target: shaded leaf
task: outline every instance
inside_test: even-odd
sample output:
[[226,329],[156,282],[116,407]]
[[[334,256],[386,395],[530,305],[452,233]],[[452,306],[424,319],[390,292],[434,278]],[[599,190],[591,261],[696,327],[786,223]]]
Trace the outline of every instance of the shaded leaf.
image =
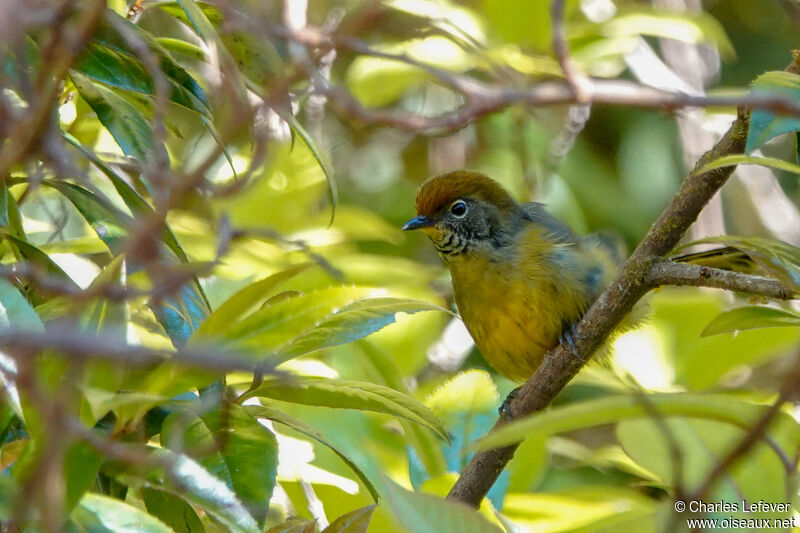
[[[758,108],[754,108],[751,113],[745,151],[749,152],[762,146],[776,136],[800,130],[800,120],[796,117],[776,115],[773,111]],[[752,94],[768,97],[773,96],[781,96],[790,98],[796,102],[800,102],[800,75],[782,71],[774,71],[763,74],[754,81],[752,87]]]
[[429,494],[410,492],[404,489],[390,480],[386,479],[386,496],[392,510],[398,521],[412,533],[438,533],[447,532],[472,533],[503,533],[501,528],[489,522],[475,510],[463,504],[443,499]]
[[[82,98],[87,102],[103,125],[110,133],[125,154],[144,162],[153,159],[156,149],[152,131],[146,119],[135,106],[113,91],[99,84],[93,82],[88,78],[74,71],[70,77],[77,88]],[[162,145],[158,150],[164,150]]]
[[256,522],[226,483],[213,475],[199,463],[182,454],[177,454],[165,447],[151,450],[153,458],[170,465],[169,472],[150,472],[144,474],[150,483],[157,483],[166,490],[181,497],[191,504],[205,510],[231,532],[256,533],[261,531]]
[[326,528],[322,533],[366,533],[372,515],[375,509],[374,505],[357,509],[339,517]]
[[247,393],[244,397],[266,397],[288,402],[317,406],[353,409],[377,412],[402,417],[428,427],[444,439],[449,439],[443,426],[433,412],[415,399],[390,388],[366,382],[349,381],[317,378],[304,378],[298,377],[288,381],[268,380],[254,390]]
[[800,327],[800,314],[790,311],[771,307],[755,306],[746,306],[721,313],[710,322],[701,334],[702,337],[749,329],[775,327]]
[[300,420],[295,418],[288,414],[273,408],[261,405],[249,405],[245,407],[246,411],[257,418],[264,418],[287,426],[313,439],[326,446],[342,459],[369,491],[374,501],[378,501],[379,496],[376,490],[363,471],[332,443],[328,440],[314,428]]
[[[223,480],[254,513],[257,520],[262,524],[265,517],[277,474],[277,441],[273,433],[261,424],[241,406],[236,404],[227,404],[221,408],[205,413],[200,418],[178,412],[170,414],[164,422],[162,433],[174,445],[181,446],[180,442],[174,443],[173,439],[182,437],[184,449],[207,451],[222,448],[200,458],[200,463],[216,476]],[[179,432],[187,418],[184,431]]]
[[177,533],[203,533],[205,529],[197,514],[192,507],[179,497],[164,491],[144,486],[140,491],[148,513],[161,520]]

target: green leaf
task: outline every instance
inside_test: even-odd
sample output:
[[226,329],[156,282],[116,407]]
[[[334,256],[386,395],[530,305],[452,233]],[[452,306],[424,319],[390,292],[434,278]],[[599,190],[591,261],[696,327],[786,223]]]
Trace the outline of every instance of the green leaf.
[[[415,452],[426,472],[424,479],[445,474],[448,470],[446,461],[439,442],[433,434],[416,424],[403,419],[401,423],[407,440]],[[403,375],[398,368],[391,355],[381,350],[365,339],[356,344],[364,357],[365,368],[371,380],[376,383],[385,385],[404,394],[410,394]]]
[[262,353],[272,353],[270,359],[276,363],[290,359],[292,355],[279,350],[291,347],[291,343],[311,333],[317,325],[333,316],[340,310],[350,304],[375,293],[375,289],[360,287],[331,287],[276,302],[230,325],[224,330],[220,332],[224,338],[235,346],[253,350]]
[[[74,137],[68,133],[61,132],[65,139],[99,169],[110,181],[128,208],[136,215],[149,215],[154,211],[147,202],[120,176],[91,151],[84,146]],[[188,258],[170,228],[165,224],[163,229],[162,240],[183,263],[188,262]]]
[[99,237],[109,248],[113,253],[122,253],[124,249],[124,240],[128,235],[128,229],[133,225],[133,219],[115,208],[107,199],[103,198],[80,186],[61,181],[48,181],[47,184],[62,193],[78,210]]
[[204,92],[196,80],[174,61],[169,54],[150,33],[111,11],[106,11],[106,20],[98,29],[93,41],[88,44],[74,69],[84,75],[109,86],[152,96],[155,96],[155,85],[152,75],[118,30],[117,26],[121,26],[132,36],[139,39],[158,62],[161,72],[169,86],[168,100],[210,118],[210,105]]
[[304,263],[289,268],[252,283],[241,289],[231,296],[205,319],[192,338],[209,337],[216,335],[235,322],[261,302],[271,293],[274,288],[307,269],[312,264]]
[[[800,131],[800,119],[794,117],[777,115],[769,110],[754,108],[751,113],[745,151],[749,152],[762,146],[776,136],[792,132]],[[776,96],[787,97],[800,104],[800,75],[782,71],[774,71],[763,74],[753,82],[752,94],[765,97]]]
[[600,25],[601,33],[604,37],[624,37],[646,35],[671,39],[696,44],[713,44],[717,47],[724,58],[734,58],[736,54],[732,44],[720,22],[706,12],[677,12],[669,10],[652,10],[637,9],[622,11],[607,22]]
[[369,411],[387,414],[408,419],[431,429],[444,439],[449,439],[443,426],[433,412],[415,399],[390,388],[366,382],[349,381],[317,378],[298,377],[287,381],[268,380],[256,389],[247,393],[243,398],[258,397],[265,397],[298,404]]
[[5,180],[0,186],[0,226],[7,228],[8,231],[19,238],[25,238],[24,230],[22,224],[17,205],[16,200],[8,188],[8,184]]
[[140,491],[148,512],[168,525],[175,533],[203,533],[205,528],[193,508],[180,498],[168,492],[144,486]]
[[259,405],[249,405],[244,407],[250,415],[260,419],[264,418],[287,426],[307,436],[312,438],[331,449],[354,473],[369,491],[372,496],[374,501],[378,502],[379,496],[375,488],[361,469],[333,444],[315,429],[309,425],[281,411],[267,406]]
[[447,310],[437,305],[418,300],[399,298],[371,298],[350,303],[340,310],[336,311],[333,315],[318,324],[314,328],[295,339],[290,344],[283,347],[282,351],[289,357],[294,357],[325,348],[341,344],[349,343],[367,336],[394,322],[398,313],[405,313],[410,314],[422,311],[434,310],[447,312]]
[[33,264],[41,268],[45,274],[61,281],[70,289],[79,290],[80,288],[50,257],[35,246],[26,241],[8,233],[4,233],[0,227],[0,234],[14,246],[18,249],[23,258]]
[[316,522],[312,520],[297,518],[291,518],[283,523],[273,527],[268,530],[267,533],[314,533],[316,529]]
[[800,292],[800,248],[779,240],[759,237],[746,237],[730,235],[709,237],[695,241],[684,246],[689,246],[700,243],[718,243],[736,248],[745,253],[763,269],[768,273]]
[[65,507],[68,512],[79,502],[86,491],[90,489],[94,484],[103,459],[102,454],[84,442],[74,442],[69,447],[64,457],[63,463],[65,484]]
[[[87,102],[103,125],[110,133],[125,154],[144,162],[153,159],[156,149],[152,131],[146,119],[135,106],[124,98],[105,86],[93,82],[88,78],[76,72],[71,72],[70,77],[77,88],[82,98]],[[164,150],[164,146],[160,146],[158,150]]]
[[187,41],[180,39],[165,37],[157,37],[156,41],[168,51],[175,52],[191,57],[197,60],[205,60],[205,53],[203,49]]
[[[149,448],[154,460],[170,466],[168,472],[160,471],[144,471],[147,465],[132,465],[147,482],[179,496],[192,505],[204,510],[221,523],[226,530],[239,533],[259,533],[261,530],[227,483],[214,476],[200,464],[183,454],[177,454],[167,448]],[[203,440],[205,445],[214,446],[214,440]],[[169,433],[161,432],[165,439]]]
[[375,505],[371,505],[357,509],[339,517],[326,528],[322,533],[366,533],[372,515],[375,509]]
[[699,169],[693,172],[694,175],[699,175],[714,169],[730,166],[746,164],[758,165],[767,167],[778,170],[800,174],[800,165],[787,162],[776,158],[766,157],[749,156],[741,154],[734,154],[721,157],[711,161],[703,166]]
[[463,504],[443,499],[429,494],[410,492],[386,478],[386,495],[390,506],[397,520],[412,533],[437,533],[448,532],[471,533],[502,533],[502,529],[488,521],[475,510]]
[[[656,476],[663,485],[669,487],[680,486],[689,493],[696,491],[705,481],[711,471],[718,465],[721,458],[737,445],[749,430],[714,421],[672,417],[659,422],[650,418],[623,421],[617,425],[617,437],[626,453],[639,465]],[[740,501],[779,500],[785,496],[786,472],[781,460],[765,442],[761,441],[747,455],[747,459],[730,468],[707,495],[709,501]],[[681,459],[676,460],[676,452]]]
[[[479,450],[491,449],[516,443],[529,436],[534,437],[548,436],[584,428],[613,423],[628,419],[651,416],[653,408],[664,416],[681,416],[721,421],[738,427],[747,428],[763,413],[763,406],[722,395],[705,395],[684,393],[676,394],[650,394],[644,399],[633,396],[613,396],[551,408],[545,412],[538,413],[516,420],[493,432],[477,442],[474,447]],[[796,436],[800,437],[800,430]]]
[[79,504],[72,512],[71,519],[81,530],[91,533],[126,533],[134,531],[145,533],[171,533],[172,531],[167,525],[137,508],[113,498],[96,494],[87,494],[81,500]]
[[5,279],[0,278],[0,326],[27,330],[42,331],[43,327],[42,323],[38,315],[31,305],[19,291],[19,290]]
[[788,310],[759,306],[746,306],[721,313],[710,322],[700,336],[709,336],[741,330],[772,327],[800,327],[800,314]]
[[[175,432],[184,426],[183,422],[187,417],[190,421],[185,427],[182,446],[189,450],[201,450],[206,453],[221,445],[220,450],[199,459],[202,464],[228,485],[254,514],[259,523],[263,524],[277,474],[277,441],[273,433],[261,424],[241,406],[236,404],[226,404],[221,408],[205,413],[199,418],[183,413],[171,413],[164,422],[162,434],[171,439],[181,436]],[[169,444],[175,443],[170,439]]]

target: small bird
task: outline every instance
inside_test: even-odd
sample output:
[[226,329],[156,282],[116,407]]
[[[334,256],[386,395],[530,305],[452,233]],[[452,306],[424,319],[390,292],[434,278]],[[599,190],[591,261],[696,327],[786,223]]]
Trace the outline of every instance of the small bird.
[[545,354],[562,340],[571,344],[574,325],[615,275],[624,257],[622,246],[609,236],[595,234],[579,237],[566,225],[548,213],[540,203],[518,203],[496,182],[483,174],[466,171],[457,171],[430,178],[420,188],[416,197],[416,216],[407,222],[402,230],[423,230],[450,269],[456,305],[467,328],[481,353],[490,365],[501,374],[517,382],[526,381],[540,364]]

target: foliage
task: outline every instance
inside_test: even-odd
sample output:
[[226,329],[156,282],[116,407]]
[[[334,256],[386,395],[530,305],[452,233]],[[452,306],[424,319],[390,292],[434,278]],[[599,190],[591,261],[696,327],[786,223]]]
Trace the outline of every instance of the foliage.
[[[494,108],[455,133],[392,126],[391,112],[424,120],[454,111],[467,100],[452,79],[488,81],[513,89],[562,78],[553,52],[550,1],[472,1],[297,2],[308,20],[291,19],[292,3],[84,0],[57,6],[19,5],[19,25],[0,23],[0,332],[0,521],[33,531],[256,531],[309,533],[683,530],[671,511],[675,498],[700,489],[721,458],[748,434],[789,373],[800,334],[798,312],[773,305],[732,306],[722,294],[696,289],[665,289],[651,298],[652,316],[642,328],[617,337],[605,364],[587,367],[548,412],[514,423],[482,440],[496,419],[497,406],[514,385],[489,371],[459,328],[448,280],[428,243],[397,229],[412,214],[414,189],[430,173],[466,166],[492,175],[522,201],[537,197],[581,233],[611,227],[635,246],[687,171],[677,127],[663,115],[596,105],[589,123],[574,125],[575,106]],[[739,61],[722,67],[722,81],[743,94],[800,104],[798,75],[774,71],[782,56],[796,30],[779,11],[758,11],[746,0],[692,14],[660,10],[643,1],[567,2],[564,28],[574,64],[588,75],[611,79],[642,75],[631,64],[636,51],[676,40]],[[795,502],[800,428],[789,412],[779,411],[751,451],[710,487],[705,499]],[[800,235],[774,223],[754,206],[744,177],[724,191],[725,221],[733,234],[701,240],[738,247],[767,274],[800,291]],[[748,163],[765,171],[790,221],[798,219],[798,120],[771,107],[753,108],[746,153],[709,162],[695,172]],[[522,440],[527,439],[478,512],[442,499],[474,449]],[[709,108],[701,121],[711,129],[734,110]]]

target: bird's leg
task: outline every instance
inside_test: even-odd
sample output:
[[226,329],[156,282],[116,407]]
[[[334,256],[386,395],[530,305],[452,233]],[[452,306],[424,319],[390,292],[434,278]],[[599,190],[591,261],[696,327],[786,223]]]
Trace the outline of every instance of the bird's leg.
[[511,404],[518,394],[521,388],[522,387],[516,387],[508,394],[498,409],[498,414],[503,418],[510,421],[512,417],[510,407]]
[[568,347],[573,356],[574,356],[582,362],[586,362],[579,354],[577,347],[575,343],[575,338],[577,334],[576,327],[576,323],[572,322],[564,325],[562,332],[559,338],[560,343]]

